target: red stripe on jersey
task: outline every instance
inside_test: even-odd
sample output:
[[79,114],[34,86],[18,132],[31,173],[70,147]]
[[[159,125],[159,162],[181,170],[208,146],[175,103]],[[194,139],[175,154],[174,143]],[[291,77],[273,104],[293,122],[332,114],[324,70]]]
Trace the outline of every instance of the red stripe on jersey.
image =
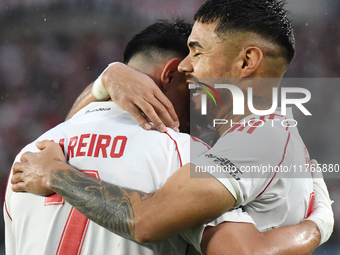
[[[4,204],[6,212],[11,221],[12,221],[12,219],[8,211],[6,201],[7,187],[8,189],[10,177],[13,170],[11,167],[11,169],[8,176],[6,187],[4,198]],[[19,150],[21,151],[15,156],[18,156],[21,152],[23,150]],[[27,146],[33,143],[34,142],[32,142],[27,145]]]
[[[247,132],[248,134],[252,134],[254,131],[259,125],[264,123],[265,121],[266,123],[266,119],[265,118],[269,116],[261,116],[259,120],[261,120],[257,122],[253,125],[251,125],[249,124],[250,127]],[[254,118],[250,119],[249,121],[253,120],[257,120]],[[239,131],[241,131],[240,129]]]
[[51,195],[47,197],[45,197],[44,204],[44,206],[57,205],[62,205],[66,202],[65,201],[59,194],[54,194],[52,195]]
[[[236,123],[233,127],[229,129],[229,131],[225,133],[222,137],[223,137],[228,134],[235,131],[236,130],[241,132],[244,131],[249,125],[249,129],[247,129],[247,133],[252,134],[257,127],[268,120],[274,120],[276,116],[277,117],[284,117],[281,115],[275,114],[272,114],[268,115],[264,115],[260,116],[259,121],[255,123],[253,124],[255,125],[250,125],[249,123],[257,119],[253,118],[249,119],[247,123],[245,123],[245,120],[243,120],[244,124],[240,124],[241,121],[242,123],[242,120]],[[289,128],[285,129],[288,130],[288,129]]]
[[191,135],[190,134],[191,139],[196,142],[199,142],[208,148],[209,151],[211,149],[209,145],[202,141]]
[[61,147],[63,152],[65,153],[64,144],[65,146],[65,138],[61,138],[63,139],[60,139],[59,144]]
[[5,200],[5,204],[4,202],[6,212],[10,220],[12,221],[12,219],[9,213],[7,207],[6,202]]
[[7,207],[6,198],[7,190],[9,183],[10,178],[12,170],[11,168],[11,170],[8,177],[6,188],[4,199],[4,204],[6,212],[10,220],[12,221],[12,219],[8,211]]
[[268,119],[271,120],[273,120],[274,119],[276,114],[270,114]]
[[232,132],[241,126],[242,125],[238,123],[234,125],[225,135]]
[[[276,115],[278,117],[283,117],[283,115],[274,114],[270,114],[269,117],[269,119],[274,119]],[[286,118],[285,117],[285,119],[286,119]]]
[[268,187],[271,183],[275,177],[277,173],[279,168],[283,161],[284,161],[287,148],[290,138],[290,133],[289,131],[288,136],[284,150],[283,156],[281,161],[278,165],[277,171],[276,171],[274,175],[264,189],[256,198],[257,198],[264,193],[264,192]]
[[[59,244],[58,249],[56,254],[78,254],[78,253],[81,249],[84,237],[84,233],[86,233],[86,227],[88,224],[88,218],[83,215],[77,210],[73,208],[72,208],[68,218],[64,229],[62,235],[62,237]],[[70,232],[69,229],[73,229]]]
[[312,211],[312,209],[314,201],[314,193],[313,191],[310,195],[310,197],[307,213],[305,219],[308,218]]
[[182,167],[182,161],[180,153],[178,149],[178,146],[176,141],[171,136],[168,132],[165,132],[165,134],[167,134],[171,140],[175,143],[176,151],[177,151],[180,163],[180,167]]
[[[83,246],[84,240],[86,235],[90,220],[85,216],[79,212],[79,211],[72,207],[68,215],[58,246],[56,254],[59,255],[73,255],[80,254]],[[80,170],[94,178],[100,179],[98,171],[94,170]]]
[[257,122],[253,125],[252,124],[251,128],[249,128],[247,132],[248,134],[252,134],[257,127],[264,122],[260,121],[259,121]]
[[238,131],[242,132],[247,126],[248,128],[248,123],[246,123],[246,124],[239,128]]
[[243,123],[245,124],[239,128],[238,131],[242,132],[247,126],[248,128],[249,123],[253,120],[255,120],[255,118],[251,118],[247,123]]
[[90,220],[88,219],[85,229],[83,233],[83,234],[80,246],[78,252],[78,254],[76,255],[79,255],[81,252],[83,246],[87,231],[89,226]]

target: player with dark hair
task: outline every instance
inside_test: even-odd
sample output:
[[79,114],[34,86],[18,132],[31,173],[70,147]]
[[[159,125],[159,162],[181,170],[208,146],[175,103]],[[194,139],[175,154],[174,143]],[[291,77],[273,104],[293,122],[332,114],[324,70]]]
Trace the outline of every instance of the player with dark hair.
[[[156,132],[148,132],[137,126],[135,121],[111,102],[90,104],[70,120],[44,134],[40,139],[52,139],[62,144],[67,151],[70,163],[82,169],[86,167],[85,173],[107,181],[113,180],[125,186],[129,186],[147,191],[152,191],[158,188],[173,171],[189,160],[188,136],[168,131],[167,135]],[[126,253],[135,254],[184,254],[188,248],[186,242],[177,235],[157,245],[142,246],[119,237],[90,222],[87,218],[72,208],[57,195],[44,198],[25,194],[13,194],[8,185],[7,189],[5,207],[6,235],[6,254],[19,254],[23,253],[38,254],[44,253],[73,254],[79,253],[86,254]],[[171,101],[181,100],[176,103],[187,100],[185,94],[177,94],[173,92],[186,86],[184,76],[175,71],[180,60],[176,57],[184,58],[186,51],[162,44],[163,38],[169,38],[180,31],[176,36],[186,38],[192,26],[180,20],[173,21],[160,21],[150,26],[135,36],[128,45],[135,45],[125,50],[126,64],[144,72],[154,79]],[[155,171],[141,172],[134,165],[133,161],[138,161],[139,166],[146,164],[153,165]],[[248,215],[244,213],[238,215],[238,221],[250,220]],[[117,204],[118,210],[127,210],[125,201]],[[36,150],[32,144],[24,148],[23,152],[27,150]],[[160,34],[158,28],[164,27],[168,34]],[[110,164],[115,164],[115,172],[110,169]],[[130,226],[126,225],[120,228],[128,230]],[[182,108],[177,108],[178,113],[181,113]],[[123,173],[120,168],[129,170]],[[204,146],[202,144],[198,142],[197,146]],[[134,178],[126,178],[127,174]],[[161,75],[158,70],[163,70]],[[152,139],[153,143],[147,143]],[[162,171],[158,171],[161,166]]]
[[[161,21],[156,22],[148,27],[140,33],[134,36],[128,43],[124,51],[124,63],[128,64],[133,57],[137,54],[143,57],[143,61],[151,68],[153,68],[153,63],[161,60],[160,59],[170,55],[180,59],[184,59],[188,55],[189,51],[186,45],[187,38],[189,37],[191,31],[192,25],[177,18],[168,23],[165,23]],[[189,132],[189,118],[188,114],[190,105],[189,100],[189,92],[186,88],[182,88],[172,92],[173,94],[171,101],[182,125],[181,126],[181,132]],[[159,77],[150,76],[147,78],[150,78],[157,83],[159,82]],[[139,69],[130,64],[129,66],[137,70]],[[163,88],[161,92],[165,92]],[[161,93],[163,96],[167,94]]]
[[[18,163],[13,167],[18,176],[13,177],[13,189],[17,191],[24,190],[35,193],[44,194],[39,188],[50,189],[61,195],[83,213],[101,225],[127,237],[142,242],[158,241],[196,225],[216,217],[233,207],[241,207],[256,217],[255,223],[261,230],[301,222],[306,215],[311,189],[311,180],[291,178],[285,179],[273,173],[265,178],[243,178],[225,173],[224,178],[213,174],[217,178],[195,179],[190,177],[190,164],[186,164],[172,175],[162,188],[148,195],[146,199],[141,199],[139,192],[98,181],[84,175],[67,164],[59,148],[51,143],[46,142],[39,148],[48,147],[38,154],[24,154],[22,163]],[[288,19],[280,1],[255,1],[227,0],[225,1],[207,1],[200,9],[194,26],[188,41],[190,52],[180,65],[179,70],[187,74],[187,78],[238,78],[241,83],[235,84],[242,89],[249,87],[244,78],[281,78],[294,54],[281,40],[289,29],[282,29],[276,37],[269,28],[266,35],[259,34],[253,27],[228,27],[229,17],[232,23],[238,20],[252,18],[254,24],[261,24],[263,29],[271,27],[271,22],[283,21],[281,25],[287,24]],[[219,139],[211,150],[192,161],[192,167],[218,166],[223,162],[228,162],[238,169],[245,166],[265,164],[278,165],[300,164],[309,158],[298,134],[295,129],[269,128],[268,123],[255,131],[248,128],[228,130],[224,125],[217,128]],[[211,241],[222,233],[236,234],[236,226],[229,222],[220,224],[215,228],[207,227],[202,240],[192,241],[198,250],[202,244],[203,252],[213,252],[231,243],[218,241],[219,245],[211,245]],[[146,128],[144,117],[138,114],[138,106],[151,118],[156,112],[169,107],[159,107],[160,102],[156,103],[155,110],[150,110],[150,104],[160,97],[154,93],[149,97],[143,98],[144,92],[137,92],[142,95],[133,100],[136,106],[129,102],[124,106],[134,114],[139,116],[138,121]],[[321,244],[329,238],[333,218],[327,195],[322,207],[329,216],[329,220],[321,220],[313,214],[309,219],[317,223],[321,234]],[[249,108],[242,117],[233,115],[230,103],[226,102],[225,106],[211,111],[216,115],[235,122],[252,118]],[[254,108],[263,110],[271,104],[271,89],[279,84],[263,88],[260,83],[252,85],[261,89],[262,100],[254,103]],[[311,250],[318,238],[314,235],[309,236],[311,229],[307,227],[304,238],[308,239],[297,254]],[[263,235],[259,235],[252,240],[248,240],[244,253],[248,249],[263,252],[265,248],[260,241]],[[116,211],[111,199],[124,199],[131,206],[129,211]],[[215,4],[225,6],[224,11],[220,13],[213,10]],[[101,203],[89,206],[86,201],[90,198]],[[122,65],[114,65],[107,70],[122,70]],[[276,240],[275,245],[278,251],[282,251],[282,243]],[[139,74],[135,73],[136,82],[146,80]],[[96,192],[88,193],[89,186],[96,187]],[[121,224],[129,224],[129,229],[120,229]],[[32,187],[32,178],[38,183],[38,187]],[[281,120],[282,116],[275,113],[272,117]],[[101,216],[104,209],[107,214],[104,221]],[[161,129],[160,121],[155,120],[157,127]],[[283,241],[292,241],[288,234]],[[301,224],[310,226],[311,222],[306,221]],[[288,208],[296,208],[295,214]],[[109,93],[114,98],[118,93]],[[105,72],[102,81],[106,82]],[[49,152],[53,150],[53,158]]]
[[172,54],[182,59],[187,56],[189,52],[186,43],[191,31],[192,25],[181,20],[177,18],[170,22],[169,23],[161,21],[156,22],[149,26],[139,33],[134,36],[127,44],[124,51],[124,63],[128,64],[131,59],[137,54],[143,53],[146,56],[154,60],[163,55],[167,53]]
[[[149,192],[161,187],[168,177],[184,163],[189,162],[189,135],[176,133],[170,130],[166,135],[156,131],[149,132],[140,127],[131,115],[121,109],[112,102],[96,102],[90,104],[72,118],[43,134],[38,140],[45,139],[53,140],[64,146],[70,163],[87,174],[104,181],[110,182],[114,180],[124,186],[140,189]],[[6,254],[65,254],[69,255],[78,254],[182,254],[186,254],[187,244],[180,236],[175,236],[158,244],[152,245],[141,245],[123,238],[101,227],[88,219],[69,204],[57,194],[46,197],[37,196],[27,193],[12,193],[10,182],[7,187],[5,198],[5,206]],[[184,47],[168,47],[163,41],[176,36],[184,46],[192,26],[180,19],[159,21],[137,34],[130,42],[125,52],[126,64],[150,76],[171,101],[180,100],[184,102],[188,101],[189,92],[176,95],[176,91],[186,88],[185,76],[177,71],[178,65],[189,51]],[[23,149],[16,159],[17,162],[24,151],[37,151],[33,142]],[[122,210],[130,210],[124,200],[117,201],[116,206]],[[177,108],[178,113],[187,117],[185,105]],[[141,172],[139,166],[143,166],[149,172]],[[121,229],[130,229],[128,225],[121,225]],[[158,31],[163,27],[167,33],[163,34]],[[113,172],[110,168],[113,164],[117,167]],[[150,166],[156,171],[149,171]]]
[[295,55],[295,43],[292,25],[288,18],[288,14],[284,7],[284,2],[272,0],[268,1],[244,1],[240,0],[228,1],[218,0],[220,1],[208,1],[199,8],[194,17],[195,20],[203,24],[209,24],[217,22],[215,32],[218,36],[223,37],[227,33],[241,31],[251,32],[261,36],[265,39],[278,45],[281,47],[281,53],[286,59],[288,64],[291,62]]

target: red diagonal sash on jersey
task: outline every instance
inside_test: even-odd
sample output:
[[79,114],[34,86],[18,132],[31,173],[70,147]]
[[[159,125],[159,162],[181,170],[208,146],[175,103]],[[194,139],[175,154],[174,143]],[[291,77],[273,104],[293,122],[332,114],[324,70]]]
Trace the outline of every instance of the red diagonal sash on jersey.
[[[57,250],[56,255],[76,255],[80,254],[86,234],[88,226],[90,221],[88,218],[72,207],[70,211],[62,233],[58,246]],[[53,195],[45,198],[45,206],[52,205],[60,205],[64,204],[64,199],[57,194]],[[92,170],[83,170],[81,171],[95,178],[100,179],[98,171]]]

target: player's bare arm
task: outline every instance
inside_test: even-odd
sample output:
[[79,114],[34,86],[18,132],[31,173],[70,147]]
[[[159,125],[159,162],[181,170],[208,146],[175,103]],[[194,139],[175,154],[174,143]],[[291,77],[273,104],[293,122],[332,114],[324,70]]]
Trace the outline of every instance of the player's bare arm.
[[[26,191],[38,194],[50,194],[55,191],[88,217],[104,227],[127,238],[141,242],[156,242],[197,224],[213,218],[222,213],[227,206],[222,204],[232,204],[236,201],[225,201],[225,190],[214,183],[208,181],[213,179],[194,179],[197,186],[201,186],[196,196],[187,196],[193,193],[192,183],[187,183],[185,171],[181,171],[166,183],[165,192],[175,193],[170,195],[162,194],[162,189],[150,194],[122,188],[93,178],[67,165],[62,151],[58,145],[47,141],[39,144],[40,149],[47,148],[38,153],[27,153],[22,156],[21,163],[16,163],[13,168],[14,174],[12,181],[14,191]],[[306,221],[298,225],[275,229],[261,234],[252,224],[242,223],[224,223],[215,228],[207,228],[204,234],[202,244],[202,250],[209,255],[227,252],[219,248],[226,247],[231,254],[237,247],[239,255],[240,250],[246,254],[255,254],[255,250],[266,254],[310,254],[318,244],[326,241],[330,235],[334,221],[327,189],[322,179],[317,180],[319,188],[315,190],[316,206],[312,214],[314,218],[312,222]],[[229,248],[221,244],[219,240],[226,236],[240,236],[240,240],[232,238],[222,244],[224,245],[230,244]],[[220,202],[214,213],[206,209]],[[178,181],[172,191],[168,191],[174,181]],[[318,219],[323,221],[316,227],[315,223]],[[320,230],[323,234],[323,239],[320,243]],[[196,182],[203,180],[207,185]],[[328,220],[323,219],[326,214]],[[285,236],[283,243],[281,236]],[[253,247],[251,251],[246,247]],[[267,247],[276,247],[274,250]],[[188,186],[192,191],[187,191]]]
[[[259,232],[253,224],[247,223],[224,222],[214,227],[206,227],[202,239],[201,246],[203,254],[215,255],[222,254],[288,254],[292,255],[311,254],[317,246],[323,244],[330,238],[334,225],[334,216],[331,206],[333,202],[330,199],[327,187],[325,183],[321,172],[314,172],[313,177],[313,181],[314,199],[312,212],[305,221],[297,225],[282,227],[263,232]],[[311,160],[311,167],[317,167],[317,160]]]
[[[150,77],[122,63],[116,63],[108,67],[99,78],[113,101],[123,109],[127,111],[138,121],[140,125],[146,129],[151,129],[150,120],[160,132],[165,132],[167,126],[178,132],[179,122],[178,117],[171,102],[162,92]],[[70,118],[77,112],[85,106],[94,101],[98,101],[92,94],[92,84],[90,84],[76,100],[66,119]],[[149,120],[144,116],[146,115],[149,119]]]
[[316,224],[311,221],[305,221],[297,225],[282,227],[264,232],[259,232],[252,223],[245,223],[225,222],[220,224],[215,227],[207,227],[204,232],[201,245],[203,254],[216,255],[222,254],[227,255],[237,254],[242,255],[252,254],[253,255],[266,255],[273,254],[282,255],[286,254],[295,255],[303,255],[311,254],[320,242],[320,233]]
[[140,242],[155,242],[163,240],[196,225],[212,220],[225,212],[235,204],[235,199],[219,181],[213,178],[190,178],[190,163],[184,166],[171,176],[162,188],[151,194],[147,194],[139,191],[125,189],[90,177],[67,164],[63,153],[59,145],[48,141],[44,141],[38,145],[42,151],[38,153],[27,153],[23,154],[20,162],[14,164],[12,182],[14,191],[25,191],[40,195],[51,194],[51,189],[60,195],[73,206],[89,218],[100,225],[124,237]]

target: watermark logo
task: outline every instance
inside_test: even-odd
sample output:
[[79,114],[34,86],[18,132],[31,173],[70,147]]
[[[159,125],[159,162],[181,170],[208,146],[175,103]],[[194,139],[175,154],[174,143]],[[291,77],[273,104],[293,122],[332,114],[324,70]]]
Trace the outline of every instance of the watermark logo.
[[207,84],[200,82],[196,81],[195,84],[191,83],[190,85],[189,83],[189,89],[198,89],[203,91],[207,93],[207,94],[204,94],[201,94],[202,99],[201,110],[202,115],[206,115],[207,113],[207,95],[208,94],[212,99],[214,102],[215,106],[217,106],[216,100],[215,99],[211,92],[204,88],[202,87],[204,86],[208,88],[215,93],[222,107],[222,102],[220,97],[216,90],[211,86]]
[[[313,115],[302,105],[308,102],[311,98],[311,92],[304,88],[290,87],[281,88],[281,115],[287,115],[287,105],[295,105],[305,115]],[[218,94],[215,89],[227,89],[231,92],[233,100],[233,115],[244,115],[244,111],[245,101],[244,95],[241,89],[234,85],[228,84],[215,84],[215,88],[206,84],[199,82],[195,82],[198,84],[189,84],[189,89],[200,89],[204,91],[211,96],[216,106],[217,106],[216,101],[212,94],[200,86],[206,86],[216,94],[222,106],[222,102]],[[253,102],[253,89],[250,87],[248,87],[247,92],[247,104],[250,111],[254,114],[262,116],[271,114],[275,112],[278,106],[278,88],[273,86],[272,93],[272,105],[270,109],[266,110],[259,110],[255,109]],[[201,115],[207,115],[207,95],[202,93],[201,108]],[[286,98],[289,93],[301,94],[305,96],[302,98]]]

